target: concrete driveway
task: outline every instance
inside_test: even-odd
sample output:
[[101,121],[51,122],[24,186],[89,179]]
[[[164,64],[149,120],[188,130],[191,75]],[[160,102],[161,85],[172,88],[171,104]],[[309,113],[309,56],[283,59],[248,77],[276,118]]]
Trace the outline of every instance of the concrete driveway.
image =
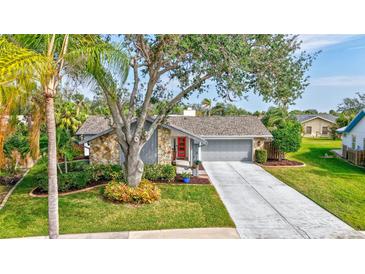
[[362,234],[356,231],[342,221],[319,206],[315,203],[273,176],[260,167],[252,163],[240,162],[203,162],[205,169],[223,201],[236,226],[241,238],[267,238],[271,239],[284,238],[294,239],[297,238],[363,238]]

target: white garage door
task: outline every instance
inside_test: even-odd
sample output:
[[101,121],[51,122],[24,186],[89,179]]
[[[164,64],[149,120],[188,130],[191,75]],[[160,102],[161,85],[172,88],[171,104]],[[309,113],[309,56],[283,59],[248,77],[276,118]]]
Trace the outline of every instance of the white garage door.
[[248,139],[224,139],[220,140],[208,140],[208,144],[202,147],[202,161],[252,161],[252,140]]

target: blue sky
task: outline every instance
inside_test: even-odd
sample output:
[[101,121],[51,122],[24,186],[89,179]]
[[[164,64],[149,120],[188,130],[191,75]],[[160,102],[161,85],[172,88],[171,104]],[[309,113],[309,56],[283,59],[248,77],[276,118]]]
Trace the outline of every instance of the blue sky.
[[[303,41],[302,46],[302,50],[312,53],[320,50],[321,52],[308,72],[310,85],[306,89],[303,94],[302,98],[296,100],[296,104],[290,107],[292,109],[316,109],[322,112],[326,112],[332,109],[337,109],[337,105],[340,104],[345,97],[354,97],[356,92],[365,92],[365,35],[300,35],[299,38]],[[247,100],[242,99],[234,102],[237,106],[242,107],[249,111],[263,110],[267,110],[271,104],[264,103],[260,97],[249,92]],[[195,95],[191,96],[189,102],[194,103],[199,102],[205,97],[215,99],[220,102],[222,100],[217,96],[213,87],[209,92],[198,96]],[[90,92],[85,93],[90,96]]]
[[[296,100],[296,104],[290,107],[292,109],[299,109],[304,110],[313,108],[325,113],[331,109],[337,109],[337,105],[342,102],[343,98],[355,96],[355,92],[365,92],[365,35],[301,35],[300,38],[303,42],[302,49],[312,53],[320,50],[321,52],[308,72],[310,85],[306,88],[301,99]],[[261,110],[266,110],[271,104],[264,103],[260,97],[253,94],[249,94],[248,99],[236,101],[235,104],[244,108],[250,111]],[[191,99],[194,101],[200,101],[203,97],[217,98],[213,89],[207,94],[203,95],[198,98]]]

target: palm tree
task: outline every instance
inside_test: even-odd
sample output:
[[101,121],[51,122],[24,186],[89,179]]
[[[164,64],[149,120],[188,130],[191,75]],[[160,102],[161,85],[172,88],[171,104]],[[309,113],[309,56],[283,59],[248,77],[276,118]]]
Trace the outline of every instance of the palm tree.
[[201,103],[202,107],[206,110],[207,115],[210,116],[210,113],[212,105],[212,100],[208,98],[204,98]]
[[72,61],[85,59],[89,60],[102,58],[108,60],[113,60],[115,64],[119,64],[124,72],[126,69],[126,55],[122,54],[115,54],[116,49],[109,44],[104,42],[99,35],[54,35],[9,35],[5,37],[0,37],[0,85],[15,82],[17,78],[24,79],[32,79],[36,78],[41,86],[45,98],[46,118],[48,141],[48,212],[49,236],[51,239],[58,238],[59,232],[58,201],[57,170],[57,154],[56,131],[54,104],[54,99],[65,69],[69,65],[68,69],[72,68],[78,70],[77,64]]

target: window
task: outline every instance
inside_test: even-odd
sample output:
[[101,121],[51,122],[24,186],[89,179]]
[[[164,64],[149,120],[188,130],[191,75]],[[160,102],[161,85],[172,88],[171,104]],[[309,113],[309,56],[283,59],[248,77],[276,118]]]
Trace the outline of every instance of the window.
[[352,149],[355,150],[356,148],[356,136],[354,135],[352,135]]
[[306,134],[311,134],[312,132],[312,127],[310,126],[306,126]]
[[362,150],[365,150],[365,137],[363,140],[363,146]]
[[328,127],[322,127],[322,133],[323,135],[327,135],[328,133]]

